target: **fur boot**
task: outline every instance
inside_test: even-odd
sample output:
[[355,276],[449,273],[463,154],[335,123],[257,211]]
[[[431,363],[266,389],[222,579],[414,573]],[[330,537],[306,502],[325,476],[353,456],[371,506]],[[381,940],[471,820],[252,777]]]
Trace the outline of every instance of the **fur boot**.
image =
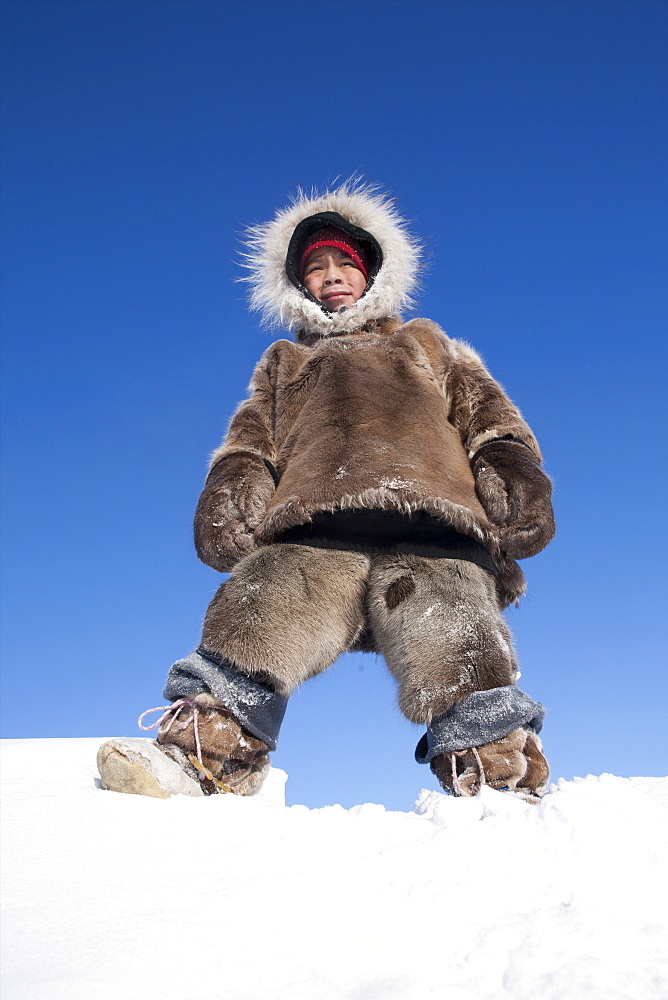
[[97,765],[103,788],[113,791],[164,799],[175,795],[202,796],[204,792],[196,776],[186,771],[183,764],[187,766],[189,772],[194,771],[186,759],[181,763],[166,755],[154,741],[144,738],[120,738],[105,742],[99,749],[97,755]]
[[222,703],[209,694],[203,693],[191,699],[185,698],[172,706],[172,718],[160,723],[157,742],[167,754],[181,760],[184,754],[197,773],[205,794],[214,794],[219,791],[231,791],[245,796],[259,788],[270,766],[268,758],[269,747],[264,742],[248,733]]
[[543,755],[541,740],[533,733],[520,727],[507,736],[485,745],[436,756],[431,763],[431,769],[444,789],[452,794],[463,796],[475,796],[483,784],[499,790],[512,791],[533,802],[537,802],[545,789],[549,774],[547,762]]
[[104,744],[97,753],[98,768],[104,787],[114,791],[164,798],[174,794],[206,795],[229,792],[248,796],[260,787],[270,767],[268,758],[269,746],[245,731],[232,714],[219,701],[207,693],[194,696],[180,699],[166,709],[158,723],[158,734],[156,742],[143,739],[112,740]]

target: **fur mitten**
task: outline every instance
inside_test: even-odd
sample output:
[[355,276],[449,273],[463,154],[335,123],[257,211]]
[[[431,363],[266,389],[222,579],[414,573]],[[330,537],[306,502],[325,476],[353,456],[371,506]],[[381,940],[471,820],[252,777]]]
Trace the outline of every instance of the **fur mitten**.
[[268,502],[275,489],[274,479],[259,455],[247,452],[234,452],[223,456],[213,466],[208,476],[196,510],[194,526],[196,551],[201,560],[219,572],[226,572],[255,548],[253,532],[263,519]]
[[476,795],[484,783],[497,790],[515,791],[530,799],[537,799],[545,790],[549,775],[549,767],[543,754],[541,740],[531,731],[519,728],[502,738],[482,746],[435,756],[431,763],[431,769],[444,789],[453,794],[464,796]]
[[543,549],[554,535],[555,526],[551,500],[552,484],[540,466],[540,461],[530,448],[517,440],[498,439],[482,445],[471,461],[477,494],[490,520],[499,527],[502,550],[513,559],[524,558],[534,555]]

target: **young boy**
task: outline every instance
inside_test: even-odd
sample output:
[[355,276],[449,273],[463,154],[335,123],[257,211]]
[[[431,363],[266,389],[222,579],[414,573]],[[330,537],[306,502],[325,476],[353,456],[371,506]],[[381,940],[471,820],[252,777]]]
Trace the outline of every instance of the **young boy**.
[[200,647],[170,669],[164,695],[170,702],[158,724],[157,743],[138,749],[118,740],[101,747],[99,765],[104,784],[117,790],[162,795],[175,791],[252,793],[265,777],[289,696],[301,682],[323,671],[345,650],[379,651],[398,682],[400,710],[412,721],[428,727],[415,752],[450,793],[471,796],[483,782],[535,801],[546,785],[548,770],[538,736],[545,710],[516,687],[517,668],[511,637],[501,611],[524,592],[524,578],[515,560],[540,552],[554,534],[550,481],[542,471],[537,441],[517,410],[469,347],[448,337],[429,319],[401,320],[397,310],[408,305],[418,274],[419,251],[391,203],[368,187],[348,184],[317,197],[300,196],[266,225],[251,230],[246,259],[252,304],[269,323],[293,328],[296,340],[274,342],[257,365],[246,401],[236,411],[222,446],[214,453],[195,517],[195,544],[202,561],[230,575],[207,608]]

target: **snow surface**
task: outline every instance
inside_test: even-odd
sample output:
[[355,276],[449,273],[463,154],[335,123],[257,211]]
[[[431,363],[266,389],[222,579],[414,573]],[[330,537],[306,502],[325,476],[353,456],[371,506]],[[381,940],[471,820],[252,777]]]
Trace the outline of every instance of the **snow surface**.
[[158,800],[107,792],[96,783],[95,755],[101,739],[3,741],[3,1000],[131,1000],[147,995],[173,1000],[417,1000],[430,996],[456,1000],[658,1000],[668,998],[667,915],[668,778],[620,778],[610,775],[558,782],[537,807],[485,788],[476,799],[457,799],[423,791],[413,813],[388,812],[378,804],[318,809],[283,805],[284,772],[272,771],[266,793],[247,799],[231,796]]

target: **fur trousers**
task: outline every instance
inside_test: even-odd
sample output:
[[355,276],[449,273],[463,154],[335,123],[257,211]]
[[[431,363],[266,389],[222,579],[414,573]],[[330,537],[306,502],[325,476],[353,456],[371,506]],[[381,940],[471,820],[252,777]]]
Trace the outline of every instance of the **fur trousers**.
[[271,684],[278,695],[288,696],[300,683],[328,668],[341,652],[352,649],[364,633],[370,636],[399,684],[399,707],[411,722],[427,724],[472,693],[515,684],[517,666],[511,636],[500,609],[493,576],[477,564],[463,560],[405,555],[373,554],[312,547],[301,544],[278,543],[258,549],[240,561],[216,593],[205,615],[201,648],[230,663],[242,673]]

